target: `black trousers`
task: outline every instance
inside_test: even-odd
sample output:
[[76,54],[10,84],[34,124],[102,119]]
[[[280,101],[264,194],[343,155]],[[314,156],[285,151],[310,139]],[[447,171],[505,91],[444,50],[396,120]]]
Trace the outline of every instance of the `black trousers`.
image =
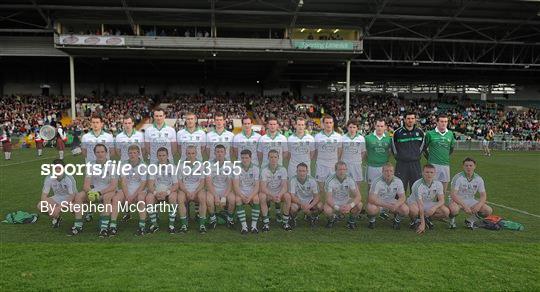
[[416,161],[401,161],[397,160],[396,167],[395,175],[401,179],[404,185],[405,192],[409,188],[411,188],[415,181],[422,177],[421,170],[420,160]]

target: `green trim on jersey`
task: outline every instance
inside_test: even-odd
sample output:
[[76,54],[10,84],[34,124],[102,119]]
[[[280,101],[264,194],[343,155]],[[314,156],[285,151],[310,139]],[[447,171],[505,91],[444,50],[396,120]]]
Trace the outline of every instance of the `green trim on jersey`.
[[167,124],[164,122],[162,127],[160,128],[158,128],[157,123],[154,122],[153,125],[153,127],[157,129],[159,131],[160,131],[164,128],[167,127]]
[[431,130],[426,133],[426,143],[428,150],[428,162],[432,164],[443,165],[450,165],[450,150],[455,146],[455,140],[453,132],[448,130],[442,135],[436,128],[435,130]]
[[392,142],[392,138],[385,133],[381,139],[376,136],[374,132],[365,137],[366,150],[367,154],[367,162],[368,166],[375,167],[381,167],[389,161],[389,156],[390,156],[389,152]]
[[335,132],[336,131],[333,131],[329,134],[327,135],[324,130],[319,133],[323,133],[321,134],[327,137],[331,137]]

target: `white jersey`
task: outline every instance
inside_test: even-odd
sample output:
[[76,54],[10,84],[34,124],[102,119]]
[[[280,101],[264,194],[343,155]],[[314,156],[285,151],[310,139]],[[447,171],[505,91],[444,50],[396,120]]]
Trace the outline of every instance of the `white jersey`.
[[106,162],[102,164],[96,162],[96,161],[92,161],[88,164],[90,172],[87,167],[86,178],[90,178],[91,180],[92,189],[97,191],[101,191],[107,188],[108,186],[113,180],[118,178],[114,171],[112,163],[107,164]]
[[322,166],[334,169],[335,165],[338,161],[338,151],[342,146],[342,136],[334,131],[329,135],[326,134],[322,131],[318,133],[314,136],[317,152],[317,166]]
[[153,180],[155,183],[155,187],[156,191],[161,191],[161,189],[169,189],[173,186],[178,183],[178,177],[175,172],[176,166],[171,163],[166,164],[156,164],[157,173],[155,175],[153,169],[151,174],[148,175],[148,180]]
[[53,189],[53,195],[59,198],[63,201],[67,200],[71,196],[77,195],[77,188],[75,179],[70,175],[64,175],[64,177],[59,180],[56,178],[52,178],[51,176],[47,176],[44,181],[43,190],[42,188],[42,193],[49,194],[50,190]]
[[348,135],[349,134],[342,136],[342,142],[343,152],[341,160],[346,162],[348,165],[353,164],[362,164],[362,152],[365,152],[366,150],[365,138],[358,132],[353,138]]
[[[131,192],[138,188],[141,184],[147,180],[147,166],[142,160],[136,165],[131,167],[130,171],[124,175],[123,173],[121,177],[126,179],[126,184],[128,188]],[[130,194],[128,195],[132,195],[134,194]]]
[[184,160],[180,160],[178,168],[178,181],[182,181],[186,189],[190,192],[194,192],[199,186],[201,182],[204,182],[204,179],[202,163],[199,161],[192,162]]
[[242,131],[242,132],[234,136],[233,141],[233,147],[238,149],[238,155],[237,159],[240,159],[240,153],[246,149],[251,151],[252,164],[259,165],[257,150],[258,142],[261,136],[258,132],[252,131],[249,137]]
[[451,183],[452,191],[457,191],[457,195],[463,199],[474,199],[476,194],[477,193],[481,193],[486,192],[485,188],[484,181],[478,174],[474,173],[472,178],[473,179],[469,180],[464,172],[460,172],[454,176]]
[[350,199],[351,191],[355,191],[357,187],[355,181],[351,177],[347,175],[341,182],[336,175],[330,175],[327,179],[325,185],[325,189],[327,193],[331,193],[335,204],[340,205],[347,203]]
[[128,149],[131,145],[135,145],[139,146],[140,152],[140,158],[143,158],[142,152],[144,145],[144,135],[140,132],[133,129],[133,130],[130,136],[124,131],[118,134],[115,139],[115,144],[116,148],[120,150],[120,156],[122,161],[126,161],[129,159],[128,154]]
[[214,161],[211,161],[211,177],[212,183],[218,194],[224,192],[227,188],[233,177],[232,171],[231,173],[227,175],[222,167],[226,164],[222,164],[218,166],[216,166],[216,160],[212,160]]
[[270,192],[274,195],[278,194],[281,190],[282,186],[282,183],[288,183],[282,181],[287,179],[287,171],[282,165],[278,165],[276,170],[273,171],[267,166],[262,169],[261,176],[261,182],[265,184]]
[[239,175],[235,176],[235,179],[239,181],[239,187],[241,192],[245,195],[249,195],[252,193],[257,182],[260,178],[260,170],[258,166],[252,163],[251,163],[247,169],[244,168],[242,164],[241,171]]
[[287,139],[283,134],[278,133],[272,138],[269,133],[265,135],[260,137],[257,151],[262,153],[263,157],[262,166],[266,166],[268,163],[268,155],[269,151],[273,149],[279,151],[279,159],[278,163],[281,164],[283,163],[283,153],[288,151]]
[[293,195],[299,198],[302,203],[305,204],[311,202],[314,198],[314,196],[318,194],[319,190],[318,189],[318,185],[315,179],[308,175],[303,183],[299,181],[297,176],[292,177],[289,182],[289,192]]
[[437,196],[443,194],[443,186],[441,182],[435,180],[429,185],[426,184],[423,178],[421,178],[414,183],[411,188],[411,195],[408,200],[411,200],[427,202],[437,202]]
[[296,136],[296,134],[292,134],[292,135],[288,137],[288,146],[290,154],[290,159],[289,164],[291,164],[295,167],[301,163],[305,163],[309,168],[311,160],[310,159],[310,152],[315,150],[315,141],[314,137],[307,133],[300,137]]
[[107,148],[107,159],[110,159],[110,153],[111,149],[114,145],[114,138],[111,134],[106,132],[102,130],[99,134],[95,134],[91,129],[90,131],[82,136],[81,143],[81,147],[86,150],[87,154],[86,155],[85,162],[95,161],[96,158],[94,152],[94,148],[96,144],[104,144]]
[[156,123],[151,126],[146,128],[144,138],[145,142],[150,142],[150,163],[157,163],[157,150],[162,147],[167,148],[169,156],[169,161],[174,161],[173,159],[172,146],[171,148],[172,143],[176,143],[176,131],[171,127],[165,124],[161,128],[157,128]]
[[390,201],[398,198],[398,194],[404,195],[405,193],[404,187],[402,181],[398,177],[394,176],[389,184],[387,183],[381,175],[372,182],[371,187],[369,191],[369,195],[374,194],[384,201]]
[[186,160],[186,150],[188,146],[195,146],[197,151],[197,160],[202,161],[202,153],[201,149],[206,146],[206,132],[199,128],[198,127],[195,131],[191,132],[187,129],[183,129],[177,132],[177,142],[181,149],[181,158]]
[[207,147],[209,148],[209,161],[215,160],[215,155],[214,151],[216,146],[220,144],[224,146],[226,150],[225,157],[225,161],[230,161],[230,151],[231,145],[233,141],[234,135],[232,132],[225,130],[222,131],[224,132],[218,133],[214,130],[207,133],[206,136]]

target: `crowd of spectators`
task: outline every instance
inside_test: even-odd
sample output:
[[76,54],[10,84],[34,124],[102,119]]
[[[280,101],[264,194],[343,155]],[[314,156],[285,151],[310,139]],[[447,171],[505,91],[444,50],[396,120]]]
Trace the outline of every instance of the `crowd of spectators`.
[[[78,119],[70,125],[64,125],[68,130],[86,132],[90,127],[90,117],[93,112],[103,116],[104,129],[114,134],[122,132],[122,118],[128,115],[133,116],[137,125],[152,115],[152,109],[159,104],[163,105],[167,118],[176,120],[175,127],[178,130],[184,127],[184,118],[187,112],[195,112],[200,120],[199,126],[209,130],[213,128],[213,117],[218,112],[225,113],[227,129],[233,130],[233,121],[249,114],[254,117],[254,124],[265,124],[270,116],[278,117],[283,133],[290,134],[294,129],[294,122],[297,117],[303,117],[308,120],[307,127],[308,131],[320,131],[320,126],[314,121],[325,113],[334,116],[337,130],[342,132],[345,127],[344,97],[329,95],[295,98],[284,95],[280,96],[263,97],[244,94],[228,94],[208,96],[203,95],[155,96],[80,97],[76,105]],[[508,110],[497,104],[479,103],[454,97],[440,98],[436,100],[408,99],[398,98],[390,95],[378,96],[353,96],[351,98],[351,108],[350,117],[359,120],[361,133],[368,134],[374,130],[373,126],[376,119],[381,117],[385,118],[391,132],[399,127],[407,112],[412,111],[418,115],[418,123],[424,129],[434,129],[437,115],[443,112],[449,116],[449,128],[456,132],[458,140],[481,140],[489,129],[493,130],[498,139],[505,141],[511,140],[540,141],[540,127],[537,110],[533,108],[524,111]],[[7,127],[11,135],[19,136],[32,133],[36,127],[48,124],[55,126],[70,107],[70,98],[65,96],[56,96],[52,97],[38,96],[11,95],[3,97],[3,101],[0,105],[0,124],[3,130]]]

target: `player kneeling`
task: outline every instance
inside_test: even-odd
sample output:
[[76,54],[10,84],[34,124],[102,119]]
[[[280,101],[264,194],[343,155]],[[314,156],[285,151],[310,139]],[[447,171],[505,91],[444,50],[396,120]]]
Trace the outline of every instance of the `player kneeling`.
[[225,162],[226,149],[224,145],[219,144],[216,145],[214,150],[215,160],[210,162],[211,171],[210,175],[206,177],[207,197],[207,207],[210,214],[210,219],[209,224],[212,229],[215,229],[217,225],[217,218],[215,213],[217,206],[224,210],[227,206],[227,226],[232,229],[234,225],[233,216],[235,205],[235,196],[232,190],[232,180],[231,182],[232,173],[224,168]]
[[325,184],[325,189],[327,197],[324,207],[324,211],[328,218],[327,228],[332,228],[337,220],[338,214],[349,215],[347,227],[350,229],[354,229],[357,227],[356,222],[356,218],[362,208],[361,198],[361,194],[355,181],[348,175],[348,171],[346,163],[342,161],[338,161],[335,165],[335,174],[328,177]]
[[[139,221],[136,235],[143,236],[146,232],[146,213],[139,205],[145,206],[147,178],[145,171],[146,166],[141,159],[140,150],[139,146],[135,145],[128,146],[128,159],[127,163],[129,163],[131,167],[129,172],[121,175],[122,202],[128,207],[132,205],[137,205],[139,212]],[[118,231],[115,224],[113,227],[111,223],[111,227],[109,231],[110,234],[116,234]],[[124,214],[123,221],[125,222],[129,220],[131,216],[128,208],[128,212]]]
[[400,229],[401,218],[408,215],[409,209],[405,203],[405,193],[402,181],[394,175],[394,166],[388,162],[382,168],[382,175],[373,181],[370,187],[367,207],[367,211],[369,219],[368,228],[373,229],[375,224],[377,214],[384,218],[388,217],[387,211],[394,214],[393,229]]
[[[148,193],[146,197],[146,205],[152,205],[159,202],[168,202],[170,206],[169,209],[169,222],[168,231],[171,235],[176,233],[175,223],[178,206],[179,197],[181,197],[183,202],[185,202],[185,193],[177,191],[178,183],[178,178],[175,172],[175,166],[168,161],[169,156],[167,148],[162,147],[157,150],[157,156],[158,160],[157,167],[157,174],[149,174],[148,185]],[[149,232],[154,233],[159,229],[158,222],[158,213],[154,207],[149,214],[151,222],[149,229]],[[187,223],[185,205],[184,206],[184,211],[180,214],[183,221],[180,230],[182,232],[187,232]]]
[[79,234],[83,229],[83,218],[82,205],[87,203],[94,204],[102,203],[104,205],[100,216],[99,237],[108,237],[109,222],[115,224],[118,214],[118,202],[122,199],[122,194],[117,191],[118,180],[113,170],[112,163],[108,163],[107,154],[107,147],[103,144],[96,144],[93,149],[96,160],[91,162],[85,177],[83,187],[83,191],[76,195],[74,201],[74,205],[78,207],[75,213],[75,221],[73,226],[68,235],[74,236]]
[[[261,210],[263,217],[263,224],[262,231],[267,233],[270,229],[270,222],[268,214],[269,210],[269,203],[274,202],[276,216],[276,220],[278,223],[282,221],[282,227],[289,232],[292,228],[289,223],[289,216],[291,201],[290,195],[287,191],[287,171],[283,166],[279,165],[279,152],[273,149],[268,152],[268,157],[269,161],[267,166],[262,170],[261,179],[261,191],[260,196]],[[283,218],[281,218],[281,205],[283,202]]]
[[241,234],[248,234],[248,229],[244,205],[251,205],[252,210],[251,215],[251,233],[258,234],[257,223],[260,213],[259,190],[259,170],[258,166],[252,164],[252,151],[245,149],[240,152],[241,164],[241,172],[233,179],[233,186],[235,193],[237,215],[242,226],[241,230]]
[[417,232],[420,233],[424,232],[426,225],[430,229],[434,229],[433,218],[448,218],[449,214],[449,209],[444,204],[444,194],[442,182],[434,180],[436,171],[434,166],[430,164],[426,164],[423,168],[422,176],[423,177],[415,182],[412,187],[412,192],[407,201],[409,209],[409,215],[411,219],[410,229],[414,229],[417,225]]
[[289,190],[291,197],[291,221],[295,226],[296,216],[299,211],[303,211],[306,219],[310,223],[310,227],[314,227],[323,209],[323,204],[320,200],[318,185],[315,179],[308,174],[309,169],[307,164],[303,163],[298,164],[296,168],[296,175],[291,178],[289,184],[290,185]]
[[[55,166],[54,173],[60,173],[54,178],[51,176],[46,177],[42,191],[41,200],[37,206],[38,210],[41,212],[46,212],[52,220],[52,228],[58,228],[62,219],[61,218],[61,203],[66,202],[71,203],[77,193],[76,182],[73,177],[62,172],[64,164],[63,160],[59,159],[55,159],[53,162]],[[53,197],[48,197],[51,188],[53,192]]]
[[[474,223],[476,219],[483,218],[490,215],[493,211],[491,207],[486,204],[487,196],[483,179],[479,175],[475,173],[476,165],[476,161],[471,158],[466,158],[463,162],[463,167],[464,171],[455,175],[452,180],[451,185],[451,201],[449,205],[450,213],[450,229],[456,229],[455,217],[459,214],[460,209],[463,209],[469,216],[465,221],[465,225],[470,229],[474,229]],[[480,194],[479,200],[475,199],[476,192]]]
[[197,160],[197,147],[194,145],[189,145],[186,149],[186,159],[179,162],[178,181],[178,189],[180,194],[178,199],[180,219],[181,223],[180,231],[183,232],[187,231],[188,227],[188,213],[190,202],[195,202],[196,211],[198,209],[199,229],[199,233],[206,233],[206,209],[207,194],[204,188],[205,184],[204,176],[200,172],[197,173],[200,169],[201,162]]

